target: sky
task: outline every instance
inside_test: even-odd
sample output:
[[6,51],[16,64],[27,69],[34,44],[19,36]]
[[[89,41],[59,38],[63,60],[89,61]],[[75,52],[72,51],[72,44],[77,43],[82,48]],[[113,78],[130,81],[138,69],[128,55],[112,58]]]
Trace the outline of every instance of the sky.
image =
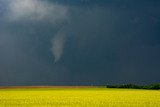
[[0,0],[0,86],[15,85],[96,85],[119,84],[124,84],[128,83],[137,84],[151,84],[160,82],[160,4],[160,0]]

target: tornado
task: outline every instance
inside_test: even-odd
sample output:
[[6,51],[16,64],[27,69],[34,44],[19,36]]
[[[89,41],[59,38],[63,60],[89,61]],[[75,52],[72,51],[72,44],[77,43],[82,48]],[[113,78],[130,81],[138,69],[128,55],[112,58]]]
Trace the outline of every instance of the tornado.
[[52,42],[52,52],[53,54],[55,59],[54,60],[54,64],[61,59],[61,58],[63,54],[64,47],[66,40],[65,41],[66,37],[66,36],[64,32],[59,32],[53,37]]

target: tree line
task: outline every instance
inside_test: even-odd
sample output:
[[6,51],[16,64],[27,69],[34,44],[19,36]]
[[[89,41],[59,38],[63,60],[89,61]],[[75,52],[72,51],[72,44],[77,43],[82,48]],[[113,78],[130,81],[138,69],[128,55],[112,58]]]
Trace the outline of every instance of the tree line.
[[156,84],[144,85],[142,85],[130,84],[126,84],[112,85],[107,85],[106,88],[121,88],[134,89],[145,89],[158,90],[160,89],[160,83]]

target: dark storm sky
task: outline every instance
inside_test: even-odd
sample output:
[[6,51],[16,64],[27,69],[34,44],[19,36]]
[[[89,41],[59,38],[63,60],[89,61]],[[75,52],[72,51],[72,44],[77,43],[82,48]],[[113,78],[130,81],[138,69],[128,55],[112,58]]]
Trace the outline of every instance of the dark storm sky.
[[160,0],[0,0],[0,85],[89,85],[93,84],[97,85],[112,84],[130,83],[143,84],[147,84],[160,82]]

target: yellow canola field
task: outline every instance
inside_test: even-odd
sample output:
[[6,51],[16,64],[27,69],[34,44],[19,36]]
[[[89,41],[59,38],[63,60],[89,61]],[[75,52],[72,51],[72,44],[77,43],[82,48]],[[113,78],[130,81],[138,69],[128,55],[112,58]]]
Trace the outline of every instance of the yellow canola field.
[[123,89],[117,89],[97,88],[86,88],[72,89],[64,88],[58,89],[52,88],[42,89],[44,88],[40,88],[38,89],[0,89],[0,107],[160,107],[160,91],[158,90],[143,90]]

